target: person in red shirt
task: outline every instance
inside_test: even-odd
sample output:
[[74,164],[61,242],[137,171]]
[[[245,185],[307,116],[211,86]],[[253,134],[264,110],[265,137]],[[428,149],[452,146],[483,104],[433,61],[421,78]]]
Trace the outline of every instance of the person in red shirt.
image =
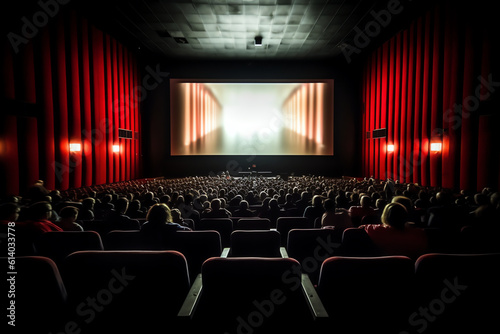
[[35,234],[40,234],[45,232],[56,231],[64,231],[58,226],[49,220],[52,215],[52,207],[50,203],[45,201],[33,203],[29,208],[29,213],[30,219],[22,222],[17,223],[16,227],[21,227],[27,231],[31,232]]
[[408,214],[406,209],[401,203],[390,203],[385,207],[381,217],[382,224],[370,224],[361,226],[367,233],[377,247],[386,255],[403,255],[415,259],[427,252],[427,238],[424,230],[407,224],[408,220]]

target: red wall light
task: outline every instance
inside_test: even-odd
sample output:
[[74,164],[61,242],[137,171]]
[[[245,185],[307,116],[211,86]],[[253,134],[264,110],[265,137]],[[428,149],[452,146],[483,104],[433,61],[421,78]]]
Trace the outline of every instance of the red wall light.
[[119,153],[120,151],[120,145],[115,145],[117,144],[113,145],[112,146],[112,151],[115,153]]
[[81,150],[81,144],[79,143],[71,143],[70,142],[69,147],[70,152],[80,152]]
[[442,143],[438,142],[434,142],[430,144],[430,151],[433,152],[437,153],[442,151]]
[[392,144],[388,144],[387,147],[387,152],[392,152],[390,153],[394,152],[395,148],[396,147]]

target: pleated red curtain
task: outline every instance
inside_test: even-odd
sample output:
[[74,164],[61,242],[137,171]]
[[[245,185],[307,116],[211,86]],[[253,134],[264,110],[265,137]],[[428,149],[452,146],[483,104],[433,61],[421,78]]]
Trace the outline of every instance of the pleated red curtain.
[[[57,15],[25,45],[21,45],[17,53],[8,41],[3,45],[1,89],[5,105],[0,116],[0,164],[3,175],[2,194],[21,194],[36,180],[43,179],[48,189],[67,189],[132,179],[140,177],[140,128],[139,97],[133,94],[140,83],[137,61],[133,53],[112,37],[96,28],[73,11]],[[118,128],[129,130],[134,134],[131,139],[118,138]],[[81,151],[70,152],[69,143],[81,143]],[[121,151],[113,153],[113,145],[119,145]]]
[[[364,66],[363,85],[363,171],[365,175],[381,179],[391,177],[402,182],[411,182],[429,186],[441,186],[447,188],[477,190],[487,186],[496,188],[500,186],[499,145],[499,111],[489,107],[489,103],[498,88],[491,64],[492,33],[486,26],[468,21],[466,15],[453,2],[438,5],[411,23],[408,28],[401,31],[368,56]],[[372,130],[387,128],[387,137],[372,139]],[[430,152],[430,145],[434,142],[443,143],[441,152]],[[387,152],[387,144],[394,145],[394,152]]]

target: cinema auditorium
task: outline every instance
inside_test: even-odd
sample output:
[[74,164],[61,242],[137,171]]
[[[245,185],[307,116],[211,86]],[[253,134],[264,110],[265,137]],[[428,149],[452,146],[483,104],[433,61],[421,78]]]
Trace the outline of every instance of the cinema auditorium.
[[392,334],[497,333],[500,308],[500,123],[499,18],[493,2],[484,0],[70,0],[20,0],[3,2],[2,17],[0,144],[0,240],[2,333],[45,334],[199,334],[296,334]]

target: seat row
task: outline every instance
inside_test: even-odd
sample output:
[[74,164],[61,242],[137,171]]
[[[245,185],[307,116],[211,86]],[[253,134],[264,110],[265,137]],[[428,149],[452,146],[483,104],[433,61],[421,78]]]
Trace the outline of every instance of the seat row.
[[[500,254],[425,254],[415,261],[403,256],[361,257],[331,256],[322,262],[318,284],[314,288],[299,261],[290,258],[236,257],[213,257],[204,261],[200,274],[190,281],[186,258],[178,251],[79,251],[69,255],[59,267],[49,258],[37,256],[16,258],[15,305],[16,329],[32,333],[102,333],[106,332],[141,333],[163,332],[168,333],[272,333],[290,331],[306,331],[310,333],[406,333],[489,332],[495,325],[500,306],[496,301],[500,298],[499,272]],[[7,292],[10,283],[4,280],[3,284]]]

